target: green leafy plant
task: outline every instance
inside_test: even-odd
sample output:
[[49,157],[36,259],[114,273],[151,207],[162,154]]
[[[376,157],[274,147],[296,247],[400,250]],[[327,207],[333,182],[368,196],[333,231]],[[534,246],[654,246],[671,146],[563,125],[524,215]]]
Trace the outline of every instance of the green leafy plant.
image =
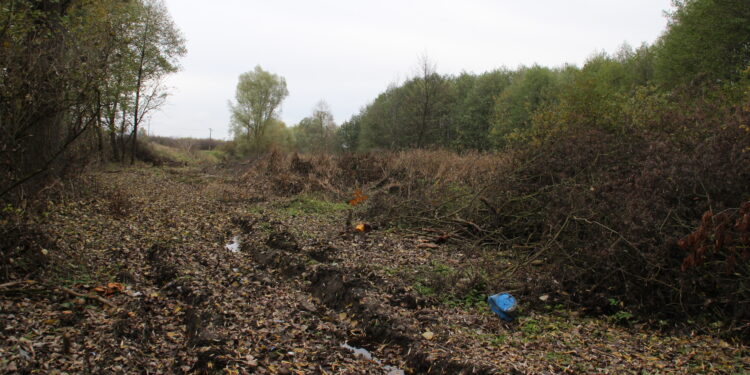
[[431,296],[435,295],[435,293],[434,289],[421,283],[422,282],[415,282],[414,287],[415,291],[420,294],[426,296]]
[[542,332],[542,327],[539,321],[534,319],[530,319],[523,321],[520,327],[521,330],[525,335],[532,336],[536,335]]

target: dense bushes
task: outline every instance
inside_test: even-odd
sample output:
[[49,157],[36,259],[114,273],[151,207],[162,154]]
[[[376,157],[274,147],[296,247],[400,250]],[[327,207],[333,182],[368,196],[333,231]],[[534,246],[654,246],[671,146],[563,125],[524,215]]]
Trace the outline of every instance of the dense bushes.
[[[487,256],[487,269],[493,288],[514,289],[530,297],[549,294],[597,313],[610,313],[613,308],[626,309],[647,319],[722,321],[724,332],[747,333],[750,313],[748,284],[750,273],[745,225],[750,174],[750,134],[744,125],[750,120],[750,113],[741,107],[726,108],[722,116],[707,104],[686,116],[695,103],[673,103],[658,114],[659,122],[679,121],[690,126],[669,125],[664,132],[648,127],[627,127],[616,134],[591,124],[581,124],[503,153],[464,153],[418,150],[389,153],[331,156],[272,155],[258,161],[248,173],[248,180],[265,186],[258,186],[284,195],[315,191],[345,201],[357,187],[370,196],[362,212],[371,222],[433,228],[448,233],[464,247]],[[699,241],[677,243],[695,231],[702,233]],[[700,221],[706,211],[715,214],[713,222]],[[731,238],[723,239],[733,224]]]
[[165,98],[162,81],[166,75],[178,70],[177,59],[185,54],[184,41],[170,18],[163,2],[159,0],[122,1],[116,0],[88,1],[61,1],[7,0],[0,8],[0,201],[18,203],[63,176],[74,175],[90,161],[108,159],[134,161],[140,125],[148,114],[162,104]]
[[[724,273],[713,270],[707,274],[685,273],[680,268],[687,253],[675,246],[677,240],[691,232],[705,211],[718,212],[738,207],[748,198],[746,182],[750,180],[750,155],[741,151],[750,145],[750,141],[736,123],[725,127],[714,127],[713,135],[705,140],[685,143],[661,137],[657,134],[629,135],[618,139],[595,131],[580,131],[556,138],[555,142],[542,145],[534,162],[517,176],[519,194],[540,194],[524,210],[535,213],[519,224],[531,228],[540,228],[538,242],[553,246],[542,257],[548,260],[544,268],[553,276],[554,284],[536,284],[550,290],[557,285],[576,301],[594,308],[606,308],[604,296],[626,302],[632,310],[646,311],[667,318],[694,316],[703,312],[705,307],[726,299],[715,312],[737,318],[736,310],[745,308],[727,301],[746,300],[750,296],[740,283],[732,283],[731,292],[713,293],[711,285],[724,279]],[[746,324],[750,319],[748,312],[739,314]],[[739,276],[747,282],[750,273]]]

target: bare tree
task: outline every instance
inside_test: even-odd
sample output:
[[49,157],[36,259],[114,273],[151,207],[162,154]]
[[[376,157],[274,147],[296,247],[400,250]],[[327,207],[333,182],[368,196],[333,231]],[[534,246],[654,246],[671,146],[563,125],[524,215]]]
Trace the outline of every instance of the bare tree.
[[433,136],[440,127],[442,114],[445,112],[443,107],[445,103],[448,90],[448,85],[445,79],[437,73],[436,64],[424,53],[418,60],[417,74],[413,81],[409,101],[413,108],[412,112],[414,116],[412,121],[413,133],[413,147],[422,148],[434,141]]

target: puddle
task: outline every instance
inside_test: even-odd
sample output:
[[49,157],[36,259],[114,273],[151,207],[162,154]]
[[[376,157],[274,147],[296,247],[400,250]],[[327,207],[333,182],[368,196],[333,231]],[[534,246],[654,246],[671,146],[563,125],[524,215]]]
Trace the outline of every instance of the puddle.
[[236,234],[229,243],[225,245],[226,249],[233,253],[237,253],[240,251],[241,241],[240,236]]
[[[365,359],[372,360],[373,358],[370,352],[367,350],[363,348],[353,347],[349,345],[347,344],[349,343],[344,343],[340,346],[354,353],[355,356],[361,356],[365,358]],[[378,362],[380,361],[375,361]]]
[[[382,365],[382,362],[378,359],[372,356],[370,352],[364,348],[354,347],[345,342],[340,346],[352,352],[356,356],[361,356],[366,359],[374,361],[378,364]],[[387,365],[383,365],[382,367],[386,375],[405,375],[404,371],[396,367]]]

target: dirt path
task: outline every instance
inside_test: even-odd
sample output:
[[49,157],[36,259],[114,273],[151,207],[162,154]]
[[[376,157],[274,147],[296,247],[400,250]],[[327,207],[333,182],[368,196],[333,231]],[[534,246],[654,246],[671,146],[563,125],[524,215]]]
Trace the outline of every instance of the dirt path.
[[[229,171],[145,168],[94,175],[90,193],[51,207],[42,225],[55,245],[47,249],[48,267],[31,282],[0,289],[0,371],[6,373],[170,373],[265,374],[347,373],[356,374],[443,373],[742,373],[750,370],[747,348],[704,336],[671,336],[649,331],[635,324],[627,328],[605,319],[586,318],[551,305],[545,312],[524,311],[514,324],[502,324],[472,293],[472,264],[484,261],[482,254],[466,254],[451,245],[433,246],[431,239],[384,230],[358,234],[345,231],[346,207],[309,198],[269,199],[261,192],[248,191]],[[117,307],[108,306],[99,299],[78,297],[60,288],[82,294],[115,282],[97,294]],[[446,283],[452,291],[466,289],[462,299],[446,300],[438,289]],[[373,358],[357,355],[343,345],[366,349]],[[234,239],[241,244],[236,248],[226,248]]]

